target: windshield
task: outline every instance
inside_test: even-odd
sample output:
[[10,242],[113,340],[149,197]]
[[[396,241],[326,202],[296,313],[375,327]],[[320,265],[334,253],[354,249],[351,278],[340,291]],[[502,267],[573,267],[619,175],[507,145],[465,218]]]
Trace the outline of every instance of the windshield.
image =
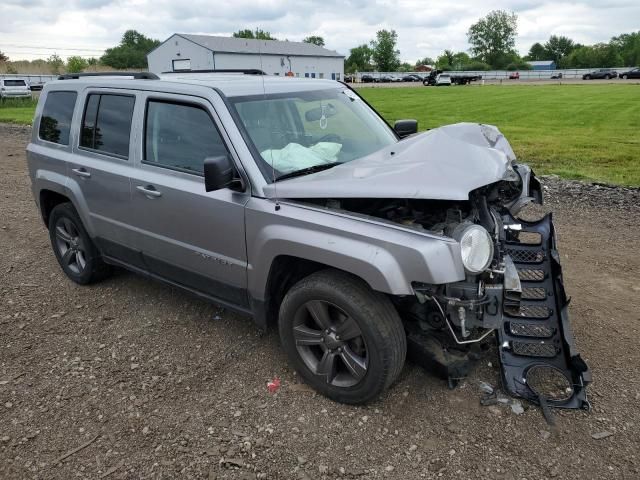
[[4,80],[4,85],[8,87],[15,87],[22,86],[26,86],[26,84],[24,80]]
[[332,166],[347,162],[367,155],[396,142],[397,138],[388,125],[351,90],[332,89],[324,90],[230,98],[252,142],[260,154],[261,169],[267,181],[308,168],[311,174],[315,167]]

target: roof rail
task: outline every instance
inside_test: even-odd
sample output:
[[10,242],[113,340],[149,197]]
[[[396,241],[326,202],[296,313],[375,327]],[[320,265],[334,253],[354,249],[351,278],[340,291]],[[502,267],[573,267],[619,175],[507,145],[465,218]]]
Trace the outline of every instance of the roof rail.
[[239,73],[249,75],[266,75],[266,73],[259,69],[209,69],[205,70],[194,70],[172,71],[168,71],[162,72],[162,74],[181,73]]
[[57,80],[61,80],[78,79],[84,77],[111,77],[115,76],[132,77],[135,79],[159,79],[159,77],[153,73],[149,72],[90,72],[86,73],[73,73],[60,75]]

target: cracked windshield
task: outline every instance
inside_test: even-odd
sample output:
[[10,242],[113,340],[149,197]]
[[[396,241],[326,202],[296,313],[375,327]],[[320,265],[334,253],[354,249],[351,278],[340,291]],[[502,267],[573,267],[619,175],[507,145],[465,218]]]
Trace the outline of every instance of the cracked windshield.
[[[365,156],[397,141],[391,129],[355,94],[349,90],[333,90],[290,92],[285,95],[279,94],[237,98],[233,100],[237,112],[254,145],[265,163],[262,167],[268,181],[282,177],[288,177],[297,172],[311,173],[317,169],[327,168]],[[272,165],[275,172],[270,172]]]

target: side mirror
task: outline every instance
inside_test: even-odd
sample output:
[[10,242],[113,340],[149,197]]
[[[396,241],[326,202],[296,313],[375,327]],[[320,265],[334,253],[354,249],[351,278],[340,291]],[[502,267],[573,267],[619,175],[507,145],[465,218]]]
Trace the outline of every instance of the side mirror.
[[209,157],[204,159],[204,167],[205,189],[208,192],[218,190],[229,186],[234,180],[234,169],[231,161],[228,155],[221,155],[223,156]]
[[418,124],[417,120],[409,119],[404,120],[400,120],[396,121],[394,125],[394,129],[397,134],[401,138],[417,133],[418,129]]

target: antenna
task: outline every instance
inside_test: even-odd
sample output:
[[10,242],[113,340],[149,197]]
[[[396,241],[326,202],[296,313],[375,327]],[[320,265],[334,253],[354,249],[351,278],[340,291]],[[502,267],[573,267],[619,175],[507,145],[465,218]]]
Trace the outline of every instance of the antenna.
[[[273,185],[274,185],[274,190],[275,210],[279,211],[281,207],[280,206],[277,191],[277,183],[273,157],[273,150],[274,142],[271,140],[269,147],[269,152]],[[271,126],[271,122],[270,113],[266,101],[266,96],[265,75],[261,75],[265,113],[266,113],[265,117],[269,134],[269,138],[272,139],[273,132]],[[262,54],[262,43],[265,41],[260,39],[258,42],[260,65],[260,71],[264,72]]]

